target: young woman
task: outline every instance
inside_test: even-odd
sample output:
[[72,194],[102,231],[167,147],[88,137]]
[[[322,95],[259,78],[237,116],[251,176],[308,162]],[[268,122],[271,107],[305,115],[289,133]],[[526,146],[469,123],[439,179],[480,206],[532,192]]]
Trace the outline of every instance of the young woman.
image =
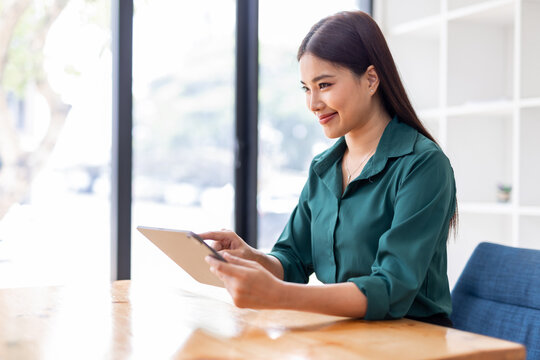
[[[374,320],[407,317],[450,326],[451,299],[447,277],[447,260],[446,245],[450,226],[455,226],[456,212],[456,192],[453,171],[448,159],[418,119],[405,92],[389,49],[379,28],[369,15],[359,11],[339,13],[321,20],[314,25],[301,44],[298,52],[301,80],[309,110],[315,114],[327,137],[339,139],[333,146],[313,159],[309,172],[309,177],[286,227],[270,253],[265,254],[249,246],[232,231],[219,231],[200,234],[205,239],[214,240],[213,246],[224,254],[227,263],[207,257],[212,270],[223,280],[236,305],[241,307],[294,309]],[[313,271],[323,285],[305,285]]]

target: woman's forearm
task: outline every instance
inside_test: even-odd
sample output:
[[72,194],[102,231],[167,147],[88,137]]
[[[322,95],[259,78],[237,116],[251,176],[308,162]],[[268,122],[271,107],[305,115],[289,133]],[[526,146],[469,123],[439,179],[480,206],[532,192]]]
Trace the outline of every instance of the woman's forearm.
[[[358,288],[355,284],[350,282],[335,284],[315,285],[311,285],[283,282],[283,289],[280,291],[278,308],[313,312],[331,315],[353,317],[360,318],[365,316],[367,309],[367,298]],[[284,271],[281,263],[277,258],[258,251],[256,261],[264,267],[280,280],[284,279]]]
[[223,280],[226,287],[237,306],[258,309],[287,309],[314,312],[331,315],[361,318],[365,316],[367,309],[367,298],[354,283],[349,282],[345,283],[320,285],[311,285],[292,283],[283,281],[283,268],[278,259],[257,250],[250,253],[252,259],[247,259],[235,256],[227,252],[223,254],[227,262],[222,262],[208,255],[205,260],[210,264],[210,269]]
[[279,308],[320,313],[331,315],[361,318],[365,316],[367,309],[367,298],[358,288],[354,283],[348,282],[347,283],[316,285],[308,285],[292,283],[283,283],[283,289],[279,301],[280,305]]
[[264,253],[258,250],[255,260],[269,271],[280,280],[284,280],[284,272],[283,267],[280,261],[275,257]]

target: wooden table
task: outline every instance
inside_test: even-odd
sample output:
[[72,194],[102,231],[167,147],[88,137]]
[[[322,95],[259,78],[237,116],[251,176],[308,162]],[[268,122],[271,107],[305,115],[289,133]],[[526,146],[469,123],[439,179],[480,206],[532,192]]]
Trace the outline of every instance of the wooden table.
[[222,298],[188,291],[179,287],[160,286],[119,280],[110,286],[76,286],[8,289],[0,290],[0,359],[237,359],[506,359],[525,359],[525,349],[519,344],[409,320],[368,322],[302,312],[275,310],[258,311],[238,308]]

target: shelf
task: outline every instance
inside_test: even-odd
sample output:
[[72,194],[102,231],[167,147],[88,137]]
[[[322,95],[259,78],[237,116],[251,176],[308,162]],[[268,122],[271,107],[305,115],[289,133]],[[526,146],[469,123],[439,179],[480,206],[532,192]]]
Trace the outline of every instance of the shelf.
[[506,213],[492,213],[488,214],[484,213],[470,213],[462,212],[460,208],[459,224],[458,227],[458,242],[465,242],[471,244],[473,244],[485,241],[490,242],[511,245],[512,243],[512,216]]
[[522,1],[521,42],[521,52],[520,56],[521,60],[521,97],[525,98],[540,97],[540,43],[539,39],[540,29],[540,1]]
[[460,213],[483,214],[511,214],[513,210],[513,207],[511,203],[498,203],[476,202],[466,202],[458,204],[458,209]]
[[[451,283],[458,277],[468,257],[478,242],[485,241],[540,249],[540,12],[540,0],[415,0],[414,5],[398,0],[382,0],[374,2],[374,6],[385,6],[379,19],[385,25],[385,35],[391,44],[405,86],[421,121],[427,129],[440,139],[454,171],[460,215],[457,239],[449,241],[448,252],[449,259],[448,270]],[[497,202],[500,183],[512,185],[513,189],[509,203]],[[414,13],[414,6],[421,12]]]
[[[509,215],[512,214],[515,208],[511,203],[490,203],[476,202],[478,203],[468,202],[463,203],[459,202],[459,213],[462,214],[464,213],[469,214],[505,214]],[[540,206],[519,206],[517,211],[520,215],[529,216],[540,216]]]
[[507,214],[484,214],[468,213],[460,207],[459,220],[456,239],[448,241],[448,275],[450,283],[455,283],[461,274],[464,267],[477,245],[481,242],[488,242],[508,245],[512,245],[512,216]]
[[458,198],[466,203],[471,202],[491,203],[497,200],[497,187],[499,183],[511,183],[513,179],[513,169],[512,142],[513,124],[511,116],[475,114],[475,115],[449,117],[447,124],[447,140],[446,149],[454,171],[458,193]]
[[387,0],[382,8],[378,8],[377,6],[382,5],[377,2],[374,4],[377,8],[375,12],[381,11],[384,22],[388,29],[394,28],[399,25],[416,22],[421,23],[425,19],[440,14],[440,1],[412,0],[407,1],[397,0]]
[[506,24],[508,25],[513,23],[513,12],[515,4],[515,0],[494,0],[490,1],[484,1],[480,3],[462,7],[448,12],[448,20],[467,21],[477,23]]
[[509,100],[501,100],[499,101],[492,101],[469,103],[457,106],[452,106],[446,109],[446,114],[449,116],[459,116],[476,114],[495,115],[511,115],[513,110],[513,102]]
[[[447,71],[448,77],[447,102],[449,106],[460,106],[469,103],[478,103],[506,101],[513,100],[514,74],[514,26],[496,22],[481,22],[460,18],[460,21],[450,21],[448,25],[448,66]],[[509,17],[513,18],[513,7],[507,9],[510,13]]]
[[540,108],[531,108],[521,109],[520,124],[520,151],[521,155],[520,168],[520,205],[540,206],[540,161],[538,157],[540,153],[540,144],[538,137],[540,133]]
[[[416,109],[430,109],[439,107],[440,61],[440,41],[439,36],[432,38],[426,38],[407,36],[389,36],[387,40],[405,88],[413,106]],[[411,54],[414,54],[415,61],[411,61]]]
[[[529,216],[540,216],[540,206],[521,206],[519,209],[519,213],[520,215]],[[536,233],[539,234],[540,234],[540,232]]]
[[438,38],[440,31],[441,22],[442,18],[440,15],[434,15],[423,19],[409,22],[397,25],[389,30],[390,36],[400,36],[405,35],[424,38]]
[[540,98],[529,98],[525,99],[521,99],[519,102],[520,107],[523,108],[527,108],[540,107]]
[[539,238],[540,230],[540,217],[536,216],[520,216],[519,222],[520,230],[520,237],[519,246],[525,248],[540,249],[540,236]]
[[418,109],[417,114],[421,121],[437,120],[441,116],[442,112],[442,110],[438,108],[425,108],[427,109],[419,110]]

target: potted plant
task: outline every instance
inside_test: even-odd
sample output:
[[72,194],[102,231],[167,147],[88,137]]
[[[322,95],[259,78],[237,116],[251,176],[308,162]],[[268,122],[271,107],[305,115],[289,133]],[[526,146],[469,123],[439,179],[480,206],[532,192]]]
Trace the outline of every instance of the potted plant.
[[497,198],[498,202],[506,203],[510,201],[510,197],[512,188],[511,184],[499,183],[497,187],[498,189],[497,194]]

